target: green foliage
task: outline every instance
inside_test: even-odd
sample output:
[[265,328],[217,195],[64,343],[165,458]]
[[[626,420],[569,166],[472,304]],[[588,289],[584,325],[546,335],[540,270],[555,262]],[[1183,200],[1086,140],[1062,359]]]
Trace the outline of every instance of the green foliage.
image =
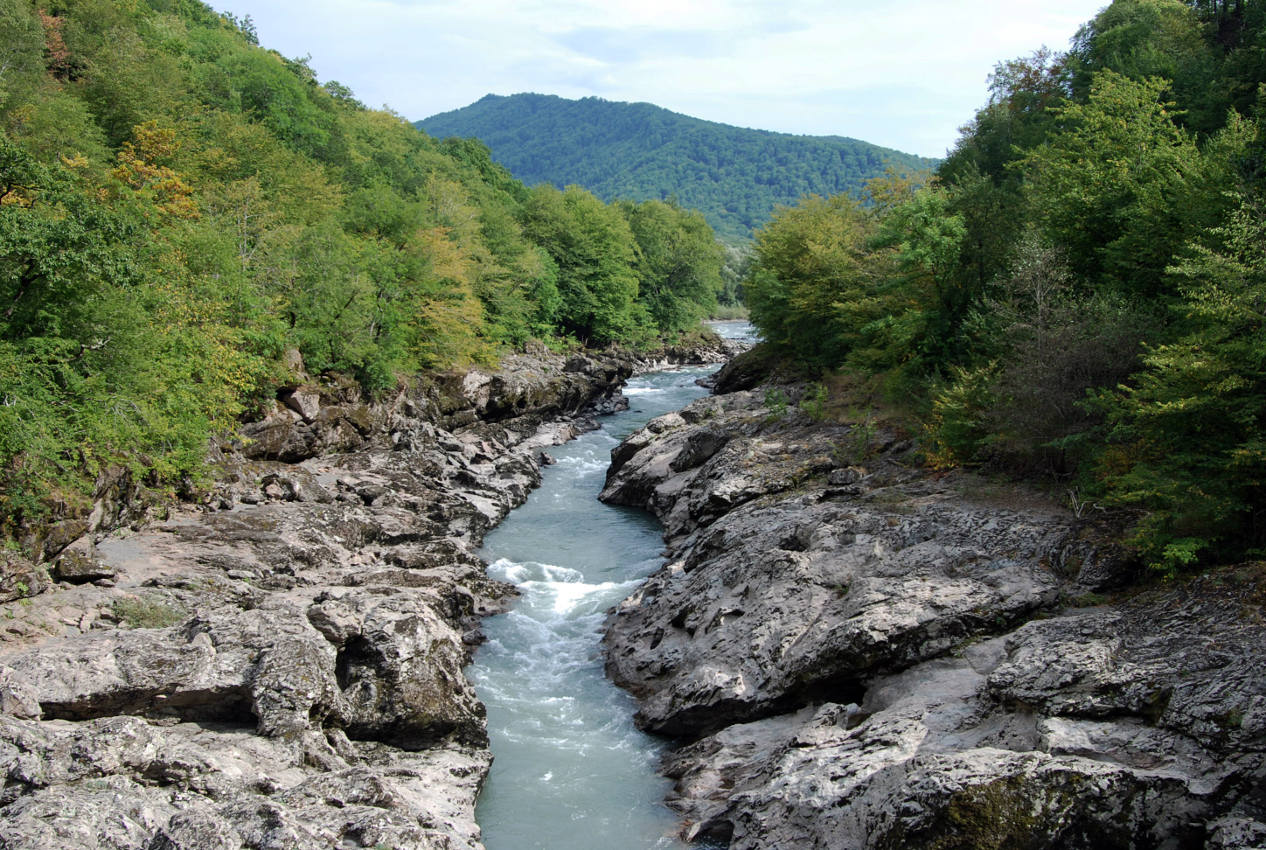
[[972,462],[979,456],[990,437],[987,419],[988,412],[997,405],[993,389],[996,378],[997,366],[994,362],[972,369],[954,367],[948,382],[933,390],[931,411],[925,426],[926,438],[925,455],[930,465],[938,469],[946,469]]
[[1136,81],[1109,70],[1096,75],[1087,103],[1070,105],[1060,112],[1061,124],[1045,143],[1030,152],[1025,161],[1032,207],[1049,238],[1066,248],[1073,270],[1090,280],[1110,282],[1122,290],[1153,296],[1160,292],[1163,272],[1186,229],[1183,216],[1196,170],[1197,152],[1195,140],[1173,122],[1172,104],[1160,100],[1169,83],[1157,77]]
[[752,321],[769,344],[819,366],[835,366],[861,342],[860,331],[878,316],[873,286],[875,271],[870,261],[869,242],[874,232],[871,219],[858,203],[841,194],[828,199],[810,195],[796,206],[780,209],[770,223],[757,234],[753,271],[743,286]]
[[635,241],[628,224],[617,208],[608,206],[583,189],[572,185],[562,192],[543,184],[533,190],[524,207],[524,228],[526,233],[548,251],[558,268],[557,286],[561,299],[559,319],[562,330],[584,342],[600,344],[636,337],[646,330],[645,311],[635,302],[638,292],[638,276],[634,269]]
[[[74,0],[41,10],[22,0],[0,0],[0,530],[12,534],[52,510],[89,504],[94,480],[108,467],[128,467],[144,485],[168,492],[198,480],[211,433],[231,433],[242,416],[272,396],[286,350],[299,349],[311,374],[335,371],[354,376],[372,393],[389,391],[418,370],[493,361],[504,348],[569,333],[594,342],[638,343],[661,325],[682,328],[713,305],[720,261],[714,238],[700,217],[674,206],[638,208],[639,242],[621,209],[574,189],[542,205],[475,141],[436,142],[392,113],[366,110],[340,83],[319,84],[308,64],[259,48],[252,22],[218,14],[195,0]],[[638,301],[639,280],[655,298]]]
[[847,434],[833,450],[833,457],[840,465],[845,466],[864,463],[874,455],[873,444],[878,430],[870,411],[849,411],[848,419],[852,421]]
[[22,97],[26,89],[36,83],[43,70],[44,35],[40,22],[29,5],[21,0],[0,0],[0,109],[10,109],[14,99]]
[[525,184],[581,185],[602,199],[670,200],[699,211],[726,241],[744,242],[768,219],[778,205],[786,205],[807,194],[859,194],[865,182],[891,167],[910,173],[928,170],[935,161],[847,138],[798,136],[733,127],[680,115],[649,104],[609,102],[595,97],[573,100],[538,94],[518,94],[506,97],[490,95],[467,107],[421,120],[416,125],[437,137],[476,137],[488,146],[497,160]]
[[821,383],[813,383],[808,389],[805,396],[799,403],[799,407],[813,422],[820,422],[826,419],[829,396],[826,386]]
[[929,186],[891,179],[872,182],[867,211],[842,199],[809,197],[779,212],[757,235],[755,258],[743,288],[754,321],[772,346],[804,363],[859,371],[924,413],[924,455],[934,467],[985,463],[1022,473],[1047,475],[1101,503],[1136,509],[1141,517],[1134,541],[1153,564],[1171,570],[1266,551],[1266,327],[1266,221],[1261,92],[1266,81],[1266,4],[1116,0],[1081,31],[1070,55],[1045,52],[997,66],[989,97]]
[[789,400],[785,392],[780,388],[773,387],[767,389],[764,396],[764,405],[768,412],[768,417],[770,421],[781,419],[787,415],[789,408]]
[[938,382],[933,391],[928,433],[933,443],[931,454],[939,465],[990,461],[1021,470],[1071,475],[1084,459],[1087,439],[1100,440],[1102,417],[1084,404],[1088,391],[1125,382],[1140,364],[1141,341],[1153,337],[1161,327],[1155,311],[1110,291],[1078,293],[1063,253],[1030,231],[1016,245],[1011,268],[991,285],[989,297],[980,302],[964,325],[973,366],[953,366],[948,382]]
[[698,212],[685,210],[673,203],[647,201],[637,204],[625,202],[618,205],[627,220],[637,246],[634,263],[638,278],[639,296],[659,332],[666,334],[676,333],[697,325],[713,308],[722,285],[721,276],[723,253],[704,217]]
[[908,200],[893,207],[884,220],[880,238],[882,243],[894,246],[899,270],[905,274],[898,282],[903,294],[901,301],[885,309],[895,326],[909,328],[907,332],[896,337],[899,348],[891,346],[881,359],[870,358],[871,368],[889,368],[897,365],[909,355],[901,349],[911,349],[923,363],[949,360],[957,328],[972,303],[974,291],[963,284],[957,266],[966,232],[963,217],[952,210],[950,195],[938,186],[928,186],[918,191]]
[[741,245],[726,244],[722,245],[721,288],[716,297],[719,308],[744,311],[739,314],[746,319],[743,292],[743,281],[749,276],[754,255],[750,244],[745,243]]
[[1180,121],[1196,130],[1207,131],[1220,126],[1230,105],[1215,81],[1218,48],[1207,40],[1196,10],[1180,0],[1119,0],[1105,8],[1079,32],[1070,55],[1070,67],[1073,91],[1083,96],[1104,71],[1111,71],[1134,80],[1165,79],[1175,99],[1185,106]]
[[113,615],[130,628],[163,628],[178,624],[185,619],[188,613],[178,606],[160,597],[138,596],[117,599],[112,606]]
[[1115,421],[1111,450],[1105,454],[1100,469],[1116,502],[1146,506],[1151,512],[1139,531],[1138,542],[1155,565],[1172,570],[1206,557],[1228,557],[1266,545],[1266,321],[1266,219],[1260,198],[1242,198],[1239,207],[1213,235],[1222,243],[1216,250],[1193,245],[1187,258],[1171,270],[1184,295],[1180,307],[1185,332],[1175,341],[1152,346],[1144,358],[1144,368],[1133,384],[1103,397]]

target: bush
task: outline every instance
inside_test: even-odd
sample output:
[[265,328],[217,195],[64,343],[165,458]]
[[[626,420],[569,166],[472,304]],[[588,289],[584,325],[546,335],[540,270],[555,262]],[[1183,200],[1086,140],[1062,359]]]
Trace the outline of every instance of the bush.
[[924,426],[926,441],[923,452],[928,463],[936,469],[947,469],[977,460],[990,437],[987,421],[988,413],[996,404],[993,386],[997,379],[997,370],[993,363],[977,369],[955,368],[951,380],[933,392],[930,417]]
[[122,622],[132,628],[163,628],[181,623],[188,614],[184,609],[161,598],[149,596],[143,597],[127,597],[116,600],[112,606],[113,613]]

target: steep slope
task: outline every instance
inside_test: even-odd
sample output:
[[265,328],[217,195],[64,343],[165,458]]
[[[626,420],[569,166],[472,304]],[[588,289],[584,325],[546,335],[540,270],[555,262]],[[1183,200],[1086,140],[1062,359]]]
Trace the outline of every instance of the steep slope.
[[647,103],[619,103],[592,97],[576,100],[541,94],[517,94],[509,96],[488,95],[470,106],[420,120],[416,125],[435,137],[477,137],[490,147],[494,158],[524,183],[580,184],[605,200],[619,197],[641,200],[675,197],[683,206],[700,210],[722,237],[744,239],[767,220],[775,205],[792,203],[803,194],[853,192],[891,166],[902,172],[930,169],[935,161],[848,138],[801,136],[735,127],[685,116]]
[[[0,536],[39,550],[43,523],[81,518],[103,481],[121,469],[165,498],[202,477],[208,438],[233,429],[285,384],[296,357],[315,375],[337,372],[384,397],[421,372],[493,361],[532,340],[561,335],[596,345],[635,344],[687,329],[716,302],[723,256],[701,216],[660,203],[605,205],[582,190],[527,189],[473,141],[436,142],[394,114],[365,109],[340,83],[320,84],[310,67],[260,46],[252,26],[197,2],[69,3],[47,10],[30,0],[16,0],[0,12],[0,351]],[[568,238],[585,221],[584,239]]]

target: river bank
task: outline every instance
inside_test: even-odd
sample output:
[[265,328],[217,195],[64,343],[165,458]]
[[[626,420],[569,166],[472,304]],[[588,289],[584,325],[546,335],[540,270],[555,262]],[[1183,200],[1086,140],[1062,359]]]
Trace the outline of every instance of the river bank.
[[606,624],[607,672],[638,700],[640,726],[683,742],[662,767],[676,783],[672,803],[687,820],[686,837],[713,839],[736,850],[763,848],[1249,848],[1266,844],[1266,666],[1266,572],[1259,563],[1170,583],[1143,583],[1112,528],[1053,503],[1040,494],[963,472],[938,475],[921,468],[908,435],[869,420],[815,421],[797,405],[807,391],[803,384],[759,385],[737,364],[721,376],[721,393],[651,421],[614,451],[603,500],[650,509],[663,521],[670,562],[616,608]]
[[476,552],[485,535],[540,482],[541,451],[594,427],[593,413],[622,407],[619,386],[646,361],[623,354],[507,357],[499,370],[439,376],[378,404],[366,403],[350,384],[312,382],[281,391],[276,405],[218,458],[224,475],[198,504],[177,505],[165,519],[110,528],[110,518],[127,523],[127,502],[100,504],[77,538],[49,556],[54,582],[0,606],[0,848],[288,848],[369,847],[479,849],[473,806],[489,767],[485,713],[464,672],[483,615],[501,610],[516,591],[489,576]]

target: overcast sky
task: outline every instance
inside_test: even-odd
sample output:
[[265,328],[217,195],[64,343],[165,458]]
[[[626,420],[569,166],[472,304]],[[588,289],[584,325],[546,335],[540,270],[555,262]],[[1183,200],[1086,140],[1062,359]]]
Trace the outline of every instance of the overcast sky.
[[616,101],[647,101],[685,114],[735,125],[793,133],[849,136],[918,154],[941,157],[957,138],[957,131],[986,99],[986,78],[997,61],[1028,54],[1043,45],[1063,50],[1079,26],[1106,4],[1106,0],[752,0],[210,0],[217,9],[254,19],[262,44],[289,57],[307,56],[322,81],[339,80],[370,107],[386,106],[413,121],[466,105],[489,93],[539,92],[573,98],[594,95]]

